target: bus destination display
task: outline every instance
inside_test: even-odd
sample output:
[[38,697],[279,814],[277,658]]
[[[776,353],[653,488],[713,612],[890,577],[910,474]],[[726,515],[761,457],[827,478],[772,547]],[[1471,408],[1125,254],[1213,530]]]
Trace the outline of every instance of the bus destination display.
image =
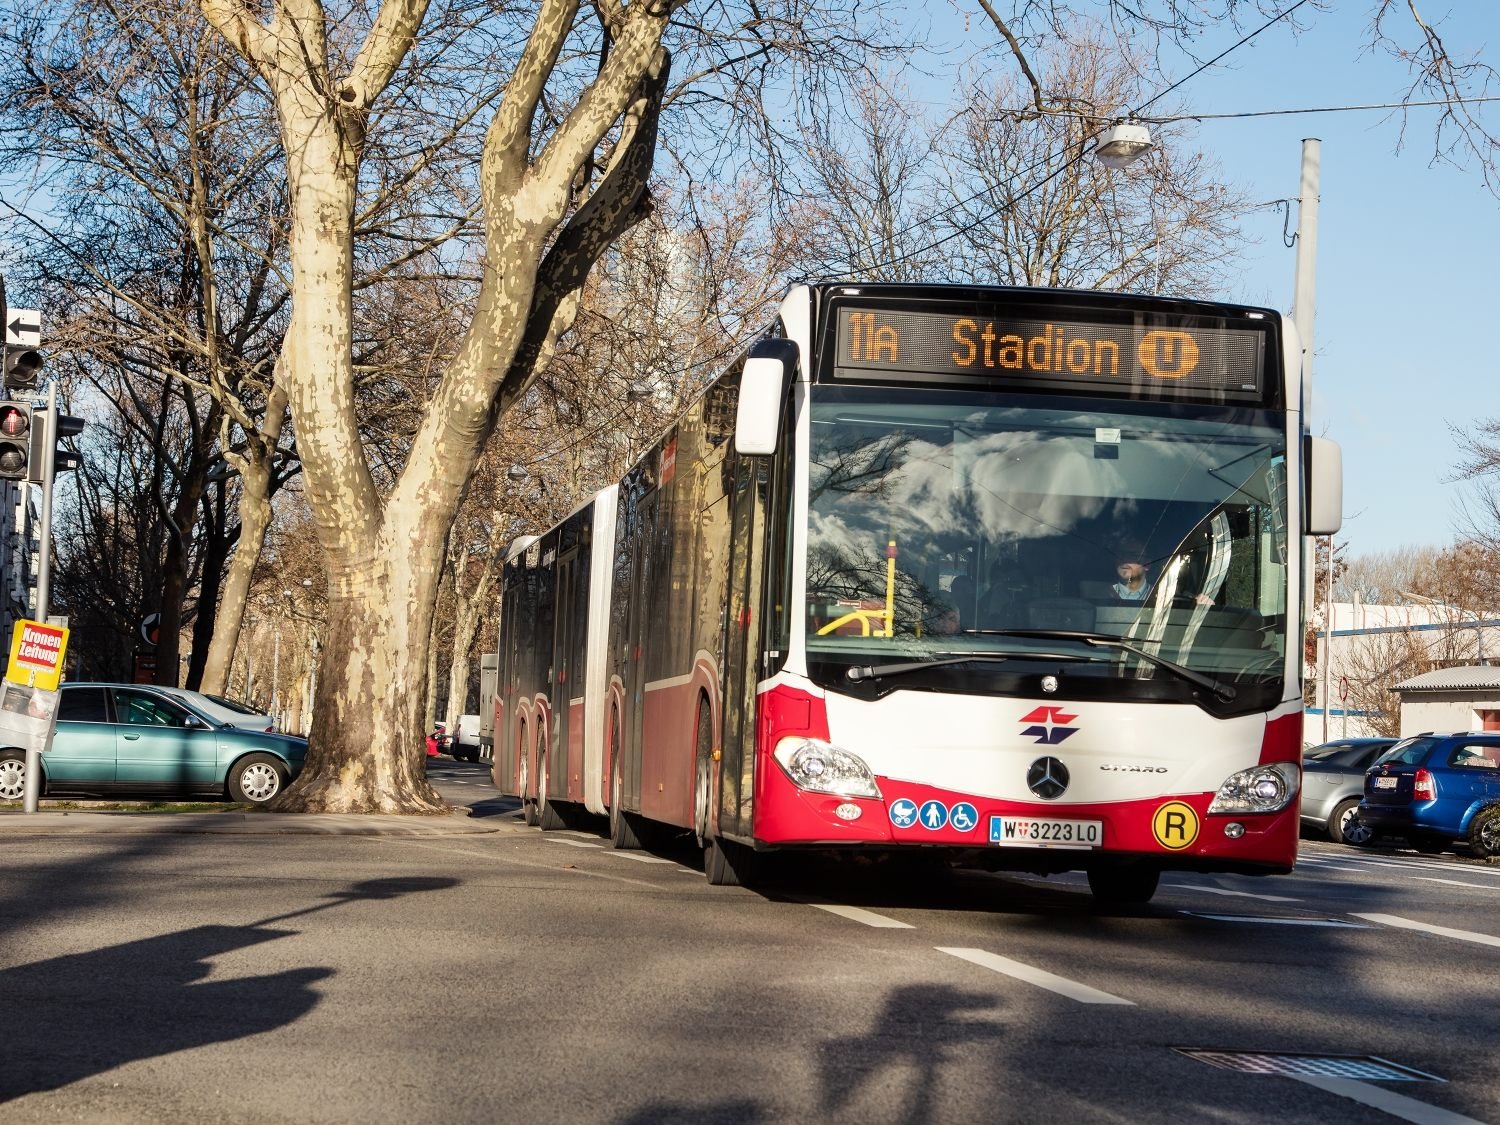
[[836,379],[963,383],[971,379],[1003,383],[1011,387],[1152,397],[1202,397],[1244,401],[1261,397],[1266,333],[1258,328],[1155,326],[1139,324],[1086,323],[1075,320],[866,309],[844,306],[838,312]]

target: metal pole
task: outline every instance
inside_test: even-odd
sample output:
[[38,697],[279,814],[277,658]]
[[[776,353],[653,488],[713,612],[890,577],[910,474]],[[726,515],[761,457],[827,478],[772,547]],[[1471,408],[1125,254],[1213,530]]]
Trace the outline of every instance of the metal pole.
[[[49,612],[51,550],[52,504],[55,475],[55,460],[57,405],[57,383],[49,383],[48,402],[43,419],[42,468],[42,491],[39,533],[40,543],[38,562],[36,620],[45,622]],[[23,813],[36,813],[39,807],[41,765],[38,749],[29,744],[25,752],[25,768],[23,786]]]
[[1302,143],[1293,315],[1302,345],[1302,408],[1304,428],[1308,428],[1313,371],[1314,347],[1317,231],[1321,158],[1321,141],[1316,138],[1306,138]]

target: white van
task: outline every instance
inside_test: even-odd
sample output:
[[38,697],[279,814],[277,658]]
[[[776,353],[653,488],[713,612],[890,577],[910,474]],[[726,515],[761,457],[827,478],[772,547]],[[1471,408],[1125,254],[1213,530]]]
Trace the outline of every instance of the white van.
[[449,744],[449,752],[453,758],[477,762],[480,758],[480,716],[476,714],[465,714],[459,716]]

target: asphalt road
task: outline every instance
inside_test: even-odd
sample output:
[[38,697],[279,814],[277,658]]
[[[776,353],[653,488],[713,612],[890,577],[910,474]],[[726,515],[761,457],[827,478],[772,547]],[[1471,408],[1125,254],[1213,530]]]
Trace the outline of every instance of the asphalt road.
[[168,825],[110,832],[86,817],[52,832],[26,831],[23,817],[0,816],[6,859],[0,914],[7,955],[0,977],[0,1117],[5,1122],[960,1122],[1500,1122],[1494,1047],[1500,1027],[1500,865],[1308,842],[1296,874],[1270,879],[1170,875],[1149,908],[1111,913],[1095,908],[1082,879],[793,870],[769,890],[708,887],[691,855],[613,852],[599,833],[531,830],[490,788],[482,766],[439,760],[431,774],[450,800],[474,809],[464,831],[355,832],[190,831]]

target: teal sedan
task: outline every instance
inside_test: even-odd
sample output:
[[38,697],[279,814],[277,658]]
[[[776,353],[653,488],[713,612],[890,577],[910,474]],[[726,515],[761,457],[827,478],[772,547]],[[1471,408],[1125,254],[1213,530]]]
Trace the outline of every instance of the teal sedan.
[[[228,726],[159,690],[145,685],[70,683],[61,687],[56,730],[50,750],[41,756],[44,797],[150,797],[183,796],[226,798],[239,802],[262,804],[275,796],[303,769],[307,740],[295,736],[243,730]],[[0,800],[20,800],[24,794],[25,754],[20,747],[0,747]]]

